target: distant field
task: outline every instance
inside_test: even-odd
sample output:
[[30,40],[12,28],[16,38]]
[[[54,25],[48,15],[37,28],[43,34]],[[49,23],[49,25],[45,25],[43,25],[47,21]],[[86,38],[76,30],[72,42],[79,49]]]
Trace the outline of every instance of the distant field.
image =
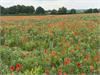
[[99,74],[100,72],[100,59],[99,61],[100,55],[99,49],[100,47],[100,21],[100,14],[77,14],[75,15],[59,15],[39,16],[1,16],[0,19],[0,75],[12,75],[10,74],[19,75],[33,75],[37,74],[38,75],[45,74],[49,75],[48,74],[54,75],[55,74],[59,75],[64,74],[62,75],[71,74],[79,74],[83,75],[92,74]]
[[41,19],[48,18],[59,17],[72,16],[90,16],[88,15],[93,16],[100,16],[100,13],[94,13],[96,14],[92,13],[94,14],[73,14],[61,15],[51,15],[39,16],[0,16],[0,20],[13,20],[26,19]]

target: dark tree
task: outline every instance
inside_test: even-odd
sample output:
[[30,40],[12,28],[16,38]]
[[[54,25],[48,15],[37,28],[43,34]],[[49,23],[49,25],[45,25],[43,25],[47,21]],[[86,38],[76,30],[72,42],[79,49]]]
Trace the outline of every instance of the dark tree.
[[17,14],[16,6],[11,6],[13,7],[9,7],[8,10],[8,14]]
[[97,8],[93,9],[89,9],[84,12],[86,13],[98,13],[99,11],[99,9],[95,9]]
[[26,6],[22,5],[18,5],[17,4],[16,9],[17,14],[23,13],[27,13],[25,12]]
[[59,7],[58,14],[66,14],[67,13],[67,9],[64,7],[60,8]]
[[51,14],[51,10],[49,10],[45,11],[46,14],[49,15]]
[[53,9],[51,12],[51,14],[55,14],[53,15],[57,14],[57,10]]
[[76,10],[75,9],[71,9],[70,12],[70,14],[76,14]]
[[0,5],[0,15],[4,15],[8,13],[7,12],[6,8],[5,8]]
[[93,13],[93,9],[89,9],[84,12],[86,13]]
[[100,11],[97,9],[93,9],[93,13],[98,13]]
[[32,14],[36,11],[35,10],[33,6],[27,6],[21,5],[18,5],[14,6],[4,9],[2,6],[1,9],[3,14],[5,9],[6,10],[6,12],[5,10],[6,14],[12,14],[10,15],[16,14],[17,15],[22,14],[20,15],[26,14],[27,15]]
[[26,6],[28,7],[23,7],[23,9],[24,13],[31,14],[32,14],[36,11],[35,10],[33,6]]
[[36,10],[35,14],[41,15],[45,14],[45,10],[41,7],[38,7]]
[[[12,6],[8,8],[4,8],[4,7],[0,5],[0,15],[31,15],[35,14],[40,15],[44,15],[49,14],[47,15],[51,14],[55,14],[54,15],[59,14],[63,15],[62,14],[70,13],[68,14],[82,13],[84,12],[85,13],[99,13],[100,11],[100,9],[95,9],[97,8],[93,9],[81,10],[80,11],[73,9],[66,11],[68,10],[64,7],[59,8],[59,10],[54,10],[56,9],[45,11],[42,7],[38,7],[36,10],[36,12],[33,6],[29,6],[19,5]],[[83,12],[81,12],[81,11],[82,11]]]

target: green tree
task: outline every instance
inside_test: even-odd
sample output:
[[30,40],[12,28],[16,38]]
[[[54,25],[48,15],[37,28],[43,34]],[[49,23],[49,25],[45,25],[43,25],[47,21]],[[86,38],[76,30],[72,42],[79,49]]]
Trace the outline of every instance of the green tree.
[[16,10],[16,6],[11,6],[13,7],[9,7],[8,10],[8,14],[16,14],[17,13]]
[[45,10],[41,7],[37,7],[35,14],[41,15],[45,14]]
[[33,6],[25,6],[27,7],[23,7],[23,9],[24,13],[31,14],[32,14],[36,11],[35,10]]
[[76,10],[75,9],[71,9],[70,12],[70,14],[76,14]]
[[87,13],[93,13],[93,9],[88,9],[84,12]]
[[53,15],[57,14],[57,10],[53,9],[51,12],[51,14],[55,14]]
[[0,5],[0,15],[4,15],[8,13],[7,12],[6,8],[4,8],[4,7]]
[[59,7],[58,14],[66,14],[67,13],[67,9],[64,7],[60,8]]
[[7,9],[7,13],[10,14],[14,14],[19,15],[19,14],[23,15],[24,14],[29,15],[27,14],[32,14],[36,11],[35,10],[33,6],[29,6],[19,5],[17,5],[15,6],[10,7],[5,9]]
[[98,13],[99,11],[99,10],[95,8],[94,10],[93,8],[93,13]]

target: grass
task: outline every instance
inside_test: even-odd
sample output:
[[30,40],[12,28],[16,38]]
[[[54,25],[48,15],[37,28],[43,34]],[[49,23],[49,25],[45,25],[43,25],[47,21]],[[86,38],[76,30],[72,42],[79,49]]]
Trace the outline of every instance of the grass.
[[98,74],[100,73],[99,51],[100,42],[99,41],[99,27],[100,23],[99,18],[100,20],[100,15],[98,14],[78,14],[76,15],[70,15],[50,16],[39,16],[29,16],[23,17],[22,15],[21,17],[15,16],[11,17],[10,15],[9,19],[6,15],[6,17],[1,16],[0,31],[0,74],[4,75],[4,74],[8,75],[12,74],[17,75],[46,74],[72,74]]

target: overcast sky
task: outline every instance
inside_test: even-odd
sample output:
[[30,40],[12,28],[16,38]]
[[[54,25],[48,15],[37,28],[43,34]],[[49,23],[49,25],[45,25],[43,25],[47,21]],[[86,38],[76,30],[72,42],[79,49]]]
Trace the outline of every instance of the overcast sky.
[[52,8],[58,9],[58,8],[63,6],[69,9],[73,8],[77,9],[81,9],[94,8],[100,8],[100,0],[0,0],[0,5],[1,5],[5,7],[7,7],[19,4],[22,5],[31,5],[35,7],[35,8],[39,6],[41,6],[46,9],[54,9]]

